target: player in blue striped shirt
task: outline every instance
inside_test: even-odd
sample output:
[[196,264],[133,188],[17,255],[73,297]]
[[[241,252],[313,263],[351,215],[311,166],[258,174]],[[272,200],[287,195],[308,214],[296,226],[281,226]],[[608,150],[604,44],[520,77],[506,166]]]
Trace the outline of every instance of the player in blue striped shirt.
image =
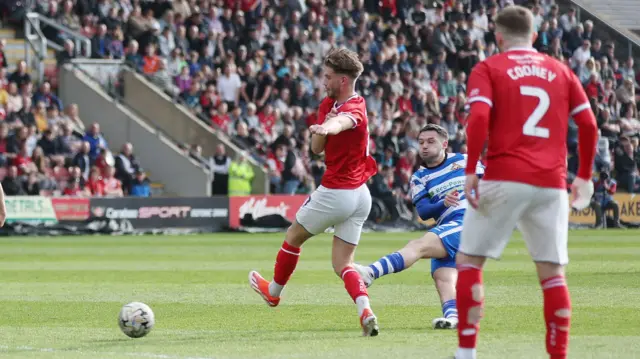
[[[432,324],[435,329],[456,329],[458,322],[458,315],[456,307],[456,293],[455,288],[457,277],[455,257],[458,249],[463,219],[467,203],[464,193],[465,171],[467,158],[466,154],[447,154],[448,134],[444,127],[430,124],[421,129],[418,138],[423,165],[411,177],[411,196],[418,213],[423,220],[436,219],[437,225],[426,233],[422,238],[409,242],[405,247],[398,251],[383,257],[369,266],[356,265],[356,269],[361,275],[367,286],[371,285],[375,279],[388,274],[399,272],[409,267],[422,258],[431,258],[431,272],[442,303],[443,317],[434,319]],[[479,162],[476,166],[476,174],[481,177],[484,173],[484,168]]]

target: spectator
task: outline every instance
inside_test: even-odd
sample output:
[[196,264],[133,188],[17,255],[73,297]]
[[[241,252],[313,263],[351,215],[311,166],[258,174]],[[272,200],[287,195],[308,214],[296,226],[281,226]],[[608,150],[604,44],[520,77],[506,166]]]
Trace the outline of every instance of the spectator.
[[[19,61],[17,67],[16,71],[9,76],[8,81],[16,84],[18,88],[22,88],[25,84],[31,83],[31,78],[27,71],[27,65],[25,61]],[[9,91],[10,93],[13,91]]]
[[9,130],[5,122],[0,122],[0,167],[5,167],[7,164],[10,157],[13,157],[8,152],[10,142],[9,141]]
[[24,142],[20,145],[20,149],[16,156],[12,161],[13,165],[18,168],[18,173],[20,176],[34,172],[37,172],[37,169],[31,158],[31,156],[28,152],[28,146],[26,142]]
[[606,219],[605,213],[608,209],[613,211],[613,228],[623,228],[620,222],[620,215],[619,206],[613,197],[616,191],[617,187],[616,181],[610,178],[608,171],[601,171],[598,179],[594,185],[595,192],[591,202],[590,207],[594,210],[596,217],[595,227],[601,229]]
[[640,122],[637,118],[637,112],[636,108],[632,106],[628,106],[625,110],[624,114],[619,121],[622,134],[630,138],[640,135]]
[[[212,195],[227,195],[229,184],[229,172],[231,164],[231,158],[226,153],[226,147],[222,144],[218,144],[216,147],[216,152],[212,159],[212,163],[211,167],[214,175],[212,185]],[[242,126],[242,123],[237,124]]]
[[23,186],[18,177],[18,168],[15,166],[10,166],[7,173],[6,177],[2,181],[2,186],[4,190],[5,195],[10,196],[16,196],[25,194]]
[[53,106],[55,106],[59,111],[63,108],[61,100],[57,96],[51,92],[51,87],[50,82],[46,81],[41,84],[39,91],[33,96],[33,103],[43,102],[47,108]]
[[[601,134],[601,130],[599,130],[598,150],[597,151],[595,160],[596,170],[600,171],[605,170],[611,170],[611,154],[610,150],[609,139]],[[574,145],[577,146],[577,137]]]
[[633,83],[635,87],[638,87],[638,85],[635,79],[636,79],[636,75],[634,69],[633,70],[634,61],[632,57],[628,57],[625,62],[623,66],[620,68],[620,72],[623,78],[628,79],[633,79]]
[[119,25],[113,29],[112,37],[108,45],[108,51],[110,55],[113,59],[124,59],[126,55],[124,47],[124,35]]
[[638,172],[638,166],[635,160],[636,156],[635,149],[631,141],[628,137],[622,137],[620,141],[621,148],[616,151],[615,165],[618,181],[623,188],[626,188],[629,193],[637,193],[638,189],[640,189],[640,176]]
[[130,190],[132,181],[134,178],[135,173],[140,166],[133,152],[133,146],[131,143],[127,143],[122,146],[121,152],[115,158],[115,177],[121,181],[124,190],[127,194]]
[[[72,129],[76,128],[80,131],[84,131],[84,125],[83,121],[79,118],[79,109],[77,104],[73,103],[67,106],[64,113],[63,118],[71,130]],[[61,126],[65,126],[65,123],[62,123]]]
[[68,39],[64,41],[64,47],[57,55],[57,62],[59,66],[64,65],[62,64],[68,63],[76,57],[75,52],[74,50],[75,46],[72,40]]
[[97,167],[91,167],[90,174],[85,186],[86,196],[101,197],[105,196],[105,192],[104,183],[100,171]]
[[623,83],[616,91],[616,98],[625,108],[630,105],[635,101],[635,94],[634,79],[630,78],[625,78]]
[[285,147],[285,154],[283,157],[283,166],[281,174],[282,182],[282,188],[280,193],[287,194],[291,195],[296,193],[301,182],[302,177],[300,175],[300,171],[296,171],[297,158],[295,152],[293,151],[291,143],[287,144],[283,144]]
[[238,196],[249,195],[251,192],[253,179],[255,175],[252,167],[247,158],[248,154],[244,152],[240,152],[236,160],[231,163],[229,167],[229,175],[228,196]]
[[74,197],[84,197],[85,193],[81,185],[81,182],[79,178],[73,178],[68,182],[66,187],[63,191],[63,195],[65,196]]
[[238,99],[242,83],[238,75],[235,70],[235,65],[231,64],[226,64],[223,71],[223,75],[219,77],[217,83],[217,87],[220,92],[221,97],[222,101],[226,102],[228,107],[232,110],[238,103]]
[[143,65],[143,61],[142,56],[138,54],[139,44],[136,40],[131,40],[128,45],[125,51],[125,62],[130,66],[136,69],[140,69]]
[[217,109],[211,109],[211,117],[212,127],[220,130],[224,133],[229,133],[229,126],[231,122],[230,117],[228,113],[228,102],[221,102]]
[[162,62],[156,54],[156,49],[154,44],[148,44],[145,50],[145,56],[143,57],[142,72],[148,75],[155,74],[160,68],[160,63]]
[[104,190],[106,197],[123,197],[124,193],[121,181],[115,178],[116,169],[112,166],[108,166],[105,171],[103,178]]
[[254,138],[250,136],[247,124],[242,121],[236,122],[236,134],[233,138],[233,142],[239,147],[244,150],[248,150],[255,147],[257,143]]
[[[393,176],[392,167],[384,165],[381,170],[377,174],[373,176],[368,185],[372,197],[381,201],[384,205],[387,212],[390,213],[390,220],[394,221],[401,216],[397,208],[397,199],[394,192],[389,184],[387,179],[391,176]],[[378,220],[384,219],[383,217]]]
[[57,127],[53,126],[51,128],[45,131],[40,139],[37,143],[38,147],[42,148],[45,155],[50,157],[55,156],[62,154],[62,144],[59,140],[58,142],[55,134],[57,131]]
[[136,197],[151,197],[151,186],[150,182],[146,176],[146,174],[143,169],[139,168],[135,171],[135,176],[131,184],[130,195]]
[[98,25],[96,34],[91,40],[92,57],[98,59],[105,59],[110,58],[109,45],[110,42],[107,35],[107,27],[104,23],[99,25]]
[[6,40],[4,39],[0,39],[0,68],[6,68],[8,67],[8,63],[4,49],[6,45]]
[[571,57],[572,68],[575,69],[579,68],[585,64],[591,57],[591,51],[590,49],[591,45],[589,40],[583,40],[581,47],[577,48],[573,54],[572,59]]
[[92,161],[90,156],[91,150],[91,145],[89,141],[84,141],[79,151],[73,159],[72,164],[77,167],[80,171],[81,175],[84,179],[87,179],[92,165]]
[[28,175],[26,180],[23,185],[24,185],[24,192],[26,195],[33,196],[39,196],[40,194],[40,187],[39,183],[38,174],[34,172],[33,172]]
[[100,131],[100,126],[98,123],[94,123],[84,136],[83,140],[89,143],[90,147],[89,156],[93,162],[97,157],[103,150],[108,148],[107,142],[102,135]]

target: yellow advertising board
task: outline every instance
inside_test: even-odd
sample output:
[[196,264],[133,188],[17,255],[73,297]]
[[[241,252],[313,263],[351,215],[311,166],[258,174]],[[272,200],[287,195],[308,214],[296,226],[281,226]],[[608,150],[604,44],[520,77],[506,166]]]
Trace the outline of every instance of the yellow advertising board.
[[[640,223],[640,194],[619,193],[614,195],[614,199],[618,204],[620,208],[620,219],[625,222],[634,223]],[[570,209],[570,215],[569,222],[576,224],[595,224],[595,212],[590,207],[581,211]],[[427,221],[418,220],[421,223],[429,225],[434,225],[435,221],[431,219]]]
[[[625,222],[636,223],[640,223],[640,194],[619,193],[614,195],[614,199],[618,204],[620,208],[620,219]],[[581,211],[578,211],[571,209],[569,222],[576,224],[595,224],[595,212],[590,207]]]

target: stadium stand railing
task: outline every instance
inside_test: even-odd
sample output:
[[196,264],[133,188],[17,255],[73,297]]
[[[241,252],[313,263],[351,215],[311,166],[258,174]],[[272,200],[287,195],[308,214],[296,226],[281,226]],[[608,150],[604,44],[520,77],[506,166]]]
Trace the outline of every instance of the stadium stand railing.
[[[91,56],[91,43],[90,39],[50,19],[43,15],[36,12],[30,12],[25,15],[24,20],[25,54],[25,60],[28,66],[37,71],[39,83],[43,81],[45,74],[45,65],[44,61],[47,57],[49,47],[55,51],[61,51],[65,48],[54,41],[48,40],[42,31],[42,25],[53,28],[61,34],[65,38],[73,41],[75,45],[74,50],[76,54],[89,57]],[[33,60],[31,57],[31,53],[27,47],[28,43],[35,53]]]
[[[210,195],[211,189],[212,173],[208,168],[185,154],[173,140],[151,125],[127,106],[119,101],[109,89],[108,85],[113,85],[113,79],[103,70],[110,67],[112,75],[116,73],[117,65],[111,59],[109,64],[102,64],[102,81],[96,81],[86,69],[92,67],[90,63],[96,60],[74,60],[75,64],[67,64],[59,69],[59,90],[62,101],[73,101],[79,105],[81,113],[81,118],[95,118],[98,113],[103,133],[112,147],[119,148],[128,142],[134,142],[136,155],[139,159],[153,175],[154,180],[160,181],[164,186],[167,194],[182,196],[197,196]],[[84,63],[82,67],[76,64]],[[93,65],[100,68],[100,64]],[[94,74],[100,71],[95,69]]]
[[[217,145],[223,143],[232,158],[242,155],[244,151],[239,148],[225,135],[210,126],[202,119],[192,113],[178,101],[176,97],[170,95],[154,84],[143,75],[130,68],[123,70],[123,100],[127,105],[137,111],[146,118],[155,126],[170,134],[180,143],[195,144],[201,146],[203,155],[208,156],[213,156]],[[269,190],[269,179],[266,169],[252,157],[247,157],[254,169],[255,176],[253,182],[252,193],[262,193],[267,194]]]

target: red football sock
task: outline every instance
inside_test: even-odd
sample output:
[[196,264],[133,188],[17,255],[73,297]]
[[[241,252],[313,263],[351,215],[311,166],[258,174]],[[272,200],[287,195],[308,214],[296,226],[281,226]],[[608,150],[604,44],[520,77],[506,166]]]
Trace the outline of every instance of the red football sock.
[[571,310],[571,302],[570,297],[564,276],[557,276],[548,278],[541,282],[544,299],[544,315],[547,329],[546,338],[546,347],[551,359],[567,359],[570,324]]
[[459,319],[458,328],[459,348],[472,349],[476,348],[477,337],[479,330],[479,323],[483,313],[484,292],[482,282],[482,270],[477,267],[469,265],[460,265],[458,268],[458,276],[456,288],[456,301]]
[[348,266],[343,269],[341,273],[341,277],[345,284],[345,288],[351,297],[355,302],[358,297],[363,296],[368,296],[366,286],[360,275],[354,268]]
[[299,259],[301,248],[292,246],[285,241],[277,255],[274,272],[274,282],[282,286],[286,285],[291,276],[295,269]]

